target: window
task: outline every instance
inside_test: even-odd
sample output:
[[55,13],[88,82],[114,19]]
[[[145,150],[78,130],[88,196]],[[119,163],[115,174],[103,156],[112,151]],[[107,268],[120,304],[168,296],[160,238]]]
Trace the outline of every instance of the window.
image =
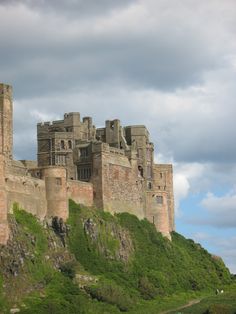
[[150,182],[148,182],[148,189],[152,189],[152,183]]
[[68,148],[71,149],[72,149],[72,141],[70,139],[68,142]]
[[151,170],[151,166],[149,165],[147,165],[147,178],[151,178],[151,173],[152,175]]
[[61,149],[65,149],[65,144],[64,140],[61,140],[61,141],[60,145]]
[[111,130],[114,130],[114,121],[112,121],[111,123],[110,121],[110,126]]
[[142,166],[139,165],[138,167],[139,173],[143,178],[143,170]]
[[156,203],[159,204],[163,204],[163,196],[156,196]]
[[83,157],[88,157],[88,147],[84,148],[81,148],[80,151],[80,156]]
[[65,155],[56,155],[55,158],[55,165],[62,165],[62,166],[66,164],[66,159]]
[[79,167],[78,170],[78,180],[85,181],[89,181],[89,180],[91,176],[91,168],[89,167]]
[[142,149],[140,148],[139,147],[137,151],[138,153],[138,158],[142,158]]
[[151,158],[151,153],[150,149],[147,149],[146,154],[147,152],[147,160],[149,160],[150,162]]
[[56,178],[56,185],[62,185],[62,179],[60,178]]

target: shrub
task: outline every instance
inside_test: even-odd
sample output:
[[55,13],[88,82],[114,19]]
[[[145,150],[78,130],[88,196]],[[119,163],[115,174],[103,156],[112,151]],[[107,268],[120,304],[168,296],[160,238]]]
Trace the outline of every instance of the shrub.
[[76,262],[72,261],[70,262],[65,263],[60,266],[60,269],[63,274],[71,279],[74,279],[76,274]]
[[104,282],[99,285],[100,286],[95,286],[87,288],[87,290],[93,298],[98,299],[96,300],[106,302],[110,304],[115,305],[122,311],[127,311],[132,307],[133,303],[133,301],[127,292],[119,286],[111,282]]
[[209,309],[203,314],[231,314],[232,312],[228,306],[219,304],[214,304],[209,307]]
[[141,277],[139,281],[138,288],[143,298],[147,300],[154,299],[157,295],[157,290],[153,284],[149,281],[147,277]]

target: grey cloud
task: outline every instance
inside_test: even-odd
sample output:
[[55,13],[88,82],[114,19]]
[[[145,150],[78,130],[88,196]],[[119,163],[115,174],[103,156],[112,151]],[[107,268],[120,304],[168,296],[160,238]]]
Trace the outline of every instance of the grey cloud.
[[30,8],[35,10],[39,10],[43,12],[55,13],[64,15],[75,16],[82,16],[80,15],[87,16],[92,15],[103,14],[115,9],[123,7],[128,5],[137,0],[118,0],[120,1],[112,0],[101,0],[97,1],[91,0],[36,0],[38,1],[32,0],[0,0],[0,5],[17,5],[22,4]]
[[[222,47],[221,40],[227,38],[230,32],[227,25],[222,26],[217,38],[213,37],[215,22],[210,14],[208,27],[199,23],[206,14],[198,11],[199,22],[186,4],[187,12],[178,10],[175,2],[176,10],[169,10],[162,0],[162,6],[139,1],[140,5],[122,13],[106,16],[78,19],[71,21],[56,15],[38,14],[13,4],[8,10],[1,9],[0,31],[1,43],[0,58],[1,80],[14,85],[15,99],[30,109],[40,107],[42,111],[60,113],[69,107],[74,111],[90,111],[92,116],[96,116],[99,124],[111,114],[123,118],[130,124],[134,121],[147,124],[159,152],[172,157],[178,162],[234,162],[236,151],[234,140],[234,117],[236,113],[234,102],[236,96],[234,71],[226,56],[235,50],[228,44]],[[90,6],[91,2],[62,2],[58,5],[72,6],[86,3]],[[191,86],[206,89],[205,93],[191,91]],[[44,6],[56,4],[53,0]],[[168,17],[175,24],[175,28],[169,21]],[[204,103],[207,110],[201,109]],[[172,106],[179,110],[171,110]],[[208,81],[213,82],[209,87]],[[100,107],[104,108],[101,114]],[[192,109],[187,111],[186,106]],[[19,129],[16,125],[17,134]],[[217,76],[218,81],[214,81]]]
[[[185,48],[179,48],[179,55],[176,57],[173,46],[168,54],[166,52],[168,44],[162,39],[154,39],[149,37],[136,39],[132,38],[114,39],[112,37],[108,39],[92,40],[89,43],[87,39],[82,43],[68,43],[68,46],[55,45],[55,47],[47,47],[43,52],[41,47],[35,56],[37,47],[28,47],[24,52],[24,48],[12,47],[16,54],[8,55],[7,52],[1,51],[2,61],[0,64],[4,70],[3,75],[16,86],[17,95],[27,97],[37,94],[42,91],[46,94],[62,88],[66,91],[72,86],[81,88],[109,83],[127,85],[137,88],[155,88],[161,90],[174,90],[179,87],[183,88],[203,81],[202,74],[209,67],[215,66],[210,55],[200,56],[195,54],[195,48],[191,51],[185,51]],[[12,77],[12,67],[19,69]],[[28,90],[24,89],[26,85],[29,86]],[[10,65],[6,69],[6,63]]]
[[[225,64],[222,47],[212,48],[214,40],[204,32],[204,27],[192,27],[190,18],[182,20],[180,30],[175,28],[166,21],[161,21],[161,25],[158,24],[158,17],[149,12],[150,19],[154,20],[153,25],[148,25],[145,15],[138,19],[133,29],[129,29],[127,17],[123,18],[118,14],[108,18],[104,17],[100,19],[68,21],[57,17],[43,14],[39,16],[14,6],[5,18],[0,21],[0,34],[1,38],[0,65],[2,76],[7,81],[15,85],[16,97],[32,97],[42,93],[46,94],[60,90],[67,91],[71,88],[84,88],[97,86],[103,84],[129,86],[136,88],[152,88],[165,91],[174,91],[178,88],[183,88],[204,82],[204,72],[217,68],[219,64]],[[9,25],[10,18],[16,18],[13,24]],[[72,2],[77,5],[87,3],[87,2]],[[67,1],[60,2],[66,5]]]

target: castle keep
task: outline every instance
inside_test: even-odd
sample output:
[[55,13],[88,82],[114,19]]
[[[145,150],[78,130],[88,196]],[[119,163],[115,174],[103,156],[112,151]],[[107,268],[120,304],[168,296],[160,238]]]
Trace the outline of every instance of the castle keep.
[[170,232],[174,230],[174,206],[172,165],[154,163],[154,147],[149,138],[149,133],[145,126],[139,125],[122,127],[119,120],[106,121],[104,128],[96,128],[93,124],[91,117],[85,117],[81,120],[80,114],[76,112],[65,114],[63,120],[41,123],[37,124],[37,133],[38,147],[37,162],[24,160],[18,161],[13,160],[12,153],[13,138],[12,117],[13,112],[12,101],[12,87],[5,84],[0,84],[0,244],[6,244],[9,236],[7,216],[12,209],[14,203],[41,219],[57,216],[66,220],[68,216],[68,199],[70,198],[79,203],[89,206],[93,205],[111,213],[128,212],[135,215],[139,218],[146,218],[155,225],[158,231],[170,238]]

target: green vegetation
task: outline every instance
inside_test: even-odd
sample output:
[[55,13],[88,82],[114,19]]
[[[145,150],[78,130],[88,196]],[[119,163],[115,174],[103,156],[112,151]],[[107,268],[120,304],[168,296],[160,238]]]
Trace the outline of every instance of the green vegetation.
[[[178,295],[173,305],[183,304],[188,300],[210,292],[231,282],[230,274],[220,259],[214,258],[198,244],[186,239],[177,233],[173,233],[171,242],[158,233],[153,225],[146,220],[139,221],[136,216],[125,213],[112,216],[108,213],[81,207],[70,201],[70,217],[68,222],[71,227],[68,244],[75,257],[83,266],[86,271],[100,278],[99,282],[87,290],[93,298],[116,305],[121,310],[120,303],[129,304],[125,309],[129,311],[144,313],[147,308],[150,313],[166,307],[166,303],[171,304],[169,296]],[[103,255],[105,251],[114,249],[110,245],[114,239],[114,228],[122,228],[127,231],[132,240],[134,251],[130,250],[128,263],[123,263],[118,259]],[[93,234],[88,235],[85,231],[84,223],[88,219],[92,219],[96,227]],[[103,230],[106,224],[113,225],[113,231]],[[96,235],[96,242],[92,241],[93,235]],[[127,302],[127,298],[133,301]]]
[[[236,312],[236,285],[233,285],[226,288],[227,289],[223,294],[219,294],[214,296],[212,296],[205,298],[199,303],[187,308],[181,310],[181,313],[196,314],[235,314]],[[176,313],[176,311],[173,311],[172,314]]]
[[[17,271],[17,275],[8,277],[3,289],[3,282],[7,275],[0,271],[0,312],[7,313],[9,308],[16,305],[21,309],[20,313],[27,314],[32,313],[39,314],[56,313],[113,314],[124,312],[139,314],[146,313],[157,313],[162,310],[177,308],[190,300],[197,299],[213,294],[216,288],[221,289],[229,286],[232,280],[221,259],[213,257],[198,244],[186,239],[177,233],[173,233],[171,242],[158,233],[153,225],[146,220],[139,221],[135,216],[124,213],[113,216],[97,209],[81,207],[70,200],[70,216],[68,220],[69,233],[66,239],[66,248],[63,247],[61,240],[48,226],[42,226],[35,217],[19,209],[15,204],[13,221],[14,231],[14,246],[10,250],[16,249],[24,253],[24,263]],[[233,298],[236,294],[236,289],[233,289],[222,295],[206,298],[200,303],[192,307],[193,311],[184,313],[195,313],[195,308],[200,307],[198,313],[215,313],[220,308],[222,314],[227,310],[236,309]],[[223,304],[217,301],[225,300]],[[13,286],[15,290],[11,291]]]

